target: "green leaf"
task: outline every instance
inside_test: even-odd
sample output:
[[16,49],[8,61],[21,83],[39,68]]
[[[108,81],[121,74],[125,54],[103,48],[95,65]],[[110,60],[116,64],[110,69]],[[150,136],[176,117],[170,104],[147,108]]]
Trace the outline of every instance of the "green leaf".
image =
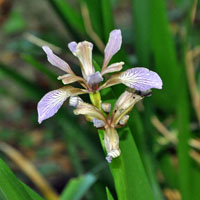
[[25,187],[23,183],[22,185],[21,183],[15,176],[3,161],[0,158],[0,197],[2,197],[2,200],[28,200],[26,199],[33,200],[42,200],[38,195],[34,194],[34,192],[29,189],[26,189],[29,187]]
[[129,128],[127,127],[120,131],[120,144],[121,154],[118,158],[114,159],[110,165],[110,166],[113,176],[118,197],[119,200],[128,200],[132,199],[141,200],[154,200],[153,194],[149,183],[146,174],[140,157],[135,143]]
[[[96,34],[101,38],[103,38],[103,24],[102,19],[101,6],[100,1],[98,4],[96,1],[92,0],[79,0],[83,2],[87,5],[88,10],[91,23],[93,29]],[[87,28],[86,26],[85,28]]]
[[134,28],[134,35],[135,35],[134,39],[134,43],[136,47],[136,51],[140,66],[148,66],[149,64],[150,44],[150,33],[149,35],[150,29],[150,20],[149,16],[150,8],[150,3],[152,3],[148,0],[132,0],[132,9]]
[[101,0],[102,14],[103,20],[104,32],[104,36],[105,42],[107,42],[109,35],[109,34],[114,28],[114,23],[113,14],[111,2],[110,0]]
[[178,95],[177,91],[179,90],[178,88],[181,80],[179,79],[181,75],[180,72],[180,67],[178,66],[176,53],[175,46],[171,33],[170,26],[167,17],[166,5],[165,4],[166,2],[162,0],[152,0],[150,6],[150,35],[151,45],[154,61],[155,59],[155,70],[161,77],[163,81],[163,87],[162,92],[155,92],[153,96],[154,100],[156,96],[156,104],[162,106],[162,108],[169,111],[169,109],[174,109],[177,103],[178,102],[173,100],[176,99]]
[[61,18],[64,23],[69,31],[70,32],[76,37],[79,38],[77,32],[80,34],[84,34],[85,32],[84,24],[80,13],[81,13],[80,11],[78,12],[73,8],[72,7],[68,2],[69,1],[61,0],[49,0],[50,4],[52,5],[54,9]]
[[106,188],[107,200],[114,200],[114,199],[107,186]]
[[88,173],[88,174],[81,176],[80,177],[71,179],[64,190],[60,198],[60,200],[77,200],[81,199],[91,186],[95,183],[96,179],[96,177],[92,174]]
[[22,182],[21,183],[24,187],[27,192],[32,198],[34,200],[44,200],[42,197],[41,198],[39,194],[38,194],[26,185]]

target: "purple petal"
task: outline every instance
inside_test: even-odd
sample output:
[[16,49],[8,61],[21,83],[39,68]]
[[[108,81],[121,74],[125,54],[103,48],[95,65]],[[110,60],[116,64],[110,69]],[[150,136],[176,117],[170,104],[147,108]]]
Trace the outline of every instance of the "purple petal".
[[66,72],[71,73],[71,69],[67,63],[56,55],[55,55],[51,49],[47,46],[44,46],[42,47],[45,52],[47,55],[48,61],[53,65],[57,67]]
[[39,102],[37,107],[38,113],[38,122],[41,123],[42,121],[51,117],[57,112],[67,98],[69,96],[67,92],[61,88],[60,89],[51,91],[49,92],[45,95],[43,97]]
[[75,54],[76,50],[77,44],[74,40],[72,43],[71,41],[68,45],[68,47],[73,54]]
[[93,123],[96,128],[101,128],[105,126],[105,122],[102,120],[98,120],[100,119],[93,118]]
[[101,73],[97,71],[98,72],[96,72],[93,74],[88,76],[87,79],[87,83],[90,85],[95,85],[101,82],[102,80],[103,82],[103,79]]
[[104,51],[104,67],[106,67],[113,56],[115,54],[120,50],[122,42],[121,30],[117,29],[115,30],[113,30],[110,34],[108,42]]
[[119,77],[122,83],[129,87],[134,88],[137,90],[144,91],[146,91],[152,88],[162,89],[162,86],[163,84],[161,79],[157,73],[150,70],[146,68],[140,67],[135,67],[137,68],[132,68],[128,70],[127,70],[120,75],[120,77]]

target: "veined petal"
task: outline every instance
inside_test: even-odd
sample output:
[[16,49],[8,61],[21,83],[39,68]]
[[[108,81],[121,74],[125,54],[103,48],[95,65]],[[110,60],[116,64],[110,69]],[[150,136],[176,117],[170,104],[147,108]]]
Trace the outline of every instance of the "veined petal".
[[124,62],[117,62],[119,63],[114,63],[110,65],[101,72],[102,76],[108,73],[116,72],[121,70],[123,65],[124,65]]
[[42,121],[51,117],[57,112],[64,102],[69,96],[74,96],[80,94],[86,93],[87,92],[83,90],[78,88],[74,88],[70,86],[66,86],[59,89],[55,90],[49,92],[45,95],[43,97],[39,102],[37,106],[38,114],[38,122],[41,123],[42,123]]
[[77,109],[74,110],[74,114],[77,115],[85,115],[90,117],[95,118],[99,120],[104,120],[102,121],[106,122],[106,120],[104,116],[100,111],[99,109],[94,106],[84,102],[79,102],[78,107],[77,105]]
[[78,57],[81,64],[82,70],[83,75],[86,80],[88,78],[86,77],[94,73],[95,72],[94,68],[92,64],[92,51],[93,47],[92,43],[85,41],[83,42],[79,42],[76,48],[75,55]]
[[76,52],[77,44],[74,40],[72,43],[71,41],[68,45],[68,47],[72,53],[76,56]]
[[74,75],[70,74],[66,74],[61,76],[60,76],[56,79],[61,80],[62,80],[63,84],[66,84],[64,85],[76,82],[85,82],[85,80],[81,77]]
[[53,53],[53,52],[48,46],[44,46],[42,47],[46,54],[47,54],[47,58],[50,63],[55,66],[68,73],[73,74],[74,74],[71,69],[69,65],[63,60]]
[[120,50],[122,42],[121,30],[117,29],[115,30],[114,30],[110,33],[108,42],[104,51],[104,60],[103,69],[106,68],[109,62],[113,56],[115,54]]
[[137,90],[144,91],[146,91],[152,88],[161,89],[162,89],[162,81],[158,74],[146,68],[141,67],[137,67],[135,68],[134,68],[127,70],[121,74],[119,78],[123,84],[124,84],[129,87],[134,88]]

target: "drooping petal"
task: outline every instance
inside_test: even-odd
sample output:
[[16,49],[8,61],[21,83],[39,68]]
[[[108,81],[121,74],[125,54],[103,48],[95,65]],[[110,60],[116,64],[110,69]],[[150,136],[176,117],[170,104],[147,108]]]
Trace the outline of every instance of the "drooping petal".
[[95,73],[88,76],[87,79],[87,83],[91,86],[98,84],[102,81],[103,81],[103,79],[101,73],[97,71],[96,73],[95,71]]
[[92,64],[92,51],[93,47],[92,43],[85,41],[83,42],[79,42],[76,48],[75,56],[76,55],[78,57],[81,64],[82,72],[85,79],[87,79],[87,77],[95,72],[94,68]]
[[72,43],[71,41],[68,45],[68,47],[72,53],[76,56],[76,52],[77,44],[74,40]]
[[56,79],[61,80],[62,80],[63,84],[66,84],[64,85],[76,82],[85,82],[85,80],[81,77],[74,75],[70,74],[66,74],[61,76],[60,76]]
[[124,84],[129,87],[134,88],[137,90],[144,91],[146,91],[152,88],[161,89],[162,89],[162,81],[158,74],[146,68],[141,67],[137,67],[135,68],[134,68],[127,70],[121,74],[119,78],[123,84]]
[[62,89],[54,90],[49,92],[39,101],[37,109],[38,109],[38,122],[41,123],[42,121],[51,117],[57,112],[67,98],[68,97],[68,93],[64,90],[61,88]]
[[102,76],[108,73],[116,72],[121,70],[123,65],[124,65],[124,62],[117,62],[119,63],[114,63],[110,65],[101,72]]
[[38,114],[38,122],[41,123],[42,123],[42,121],[51,117],[57,112],[67,98],[70,96],[86,93],[84,90],[78,88],[74,88],[70,86],[66,86],[59,89],[55,90],[49,92],[45,95],[43,97],[39,102],[37,106]]
[[122,42],[121,30],[117,29],[115,30],[114,30],[110,33],[108,42],[104,51],[104,59],[103,70],[106,67],[113,56],[115,54],[120,50]]
[[74,114],[77,115],[85,115],[90,117],[95,118],[99,120],[104,120],[102,121],[106,122],[106,120],[103,114],[94,106],[84,102],[79,102],[78,106],[77,107],[74,111]]
[[47,58],[50,63],[55,66],[68,73],[73,74],[74,74],[71,69],[69,65],[63,60],[53,53],[53,52],[48,46],[44,46],[42,47],[46,54],[47,54]]

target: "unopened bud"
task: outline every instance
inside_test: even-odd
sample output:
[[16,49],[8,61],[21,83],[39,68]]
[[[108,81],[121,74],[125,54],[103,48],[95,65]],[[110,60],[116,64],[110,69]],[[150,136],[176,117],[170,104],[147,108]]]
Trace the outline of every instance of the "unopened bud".
[[129,115],[124,115],[120,121],[119,122],[120,125],[125,125],[127,122],[129,118]]
[[81,103],[82,101],[83,100],[79,97],[77,96],[74,96],[70,97],[69,101],[69,105],[75,107],[77,107],[80,101]]
[[105,147],[107,152],[107,156],[106,159],[109,163],[111,162],[113,158],[115,158],[119,156],[121,152],[119,148],[119,137],[117,131],[113,128],[109,128],[111,127],[107,128],[105,133],[104,140]]
[[111,109],[111,104],[109,103],[102,103],[101,106],[104,112],[105,111],[107,113],[109,113]]

